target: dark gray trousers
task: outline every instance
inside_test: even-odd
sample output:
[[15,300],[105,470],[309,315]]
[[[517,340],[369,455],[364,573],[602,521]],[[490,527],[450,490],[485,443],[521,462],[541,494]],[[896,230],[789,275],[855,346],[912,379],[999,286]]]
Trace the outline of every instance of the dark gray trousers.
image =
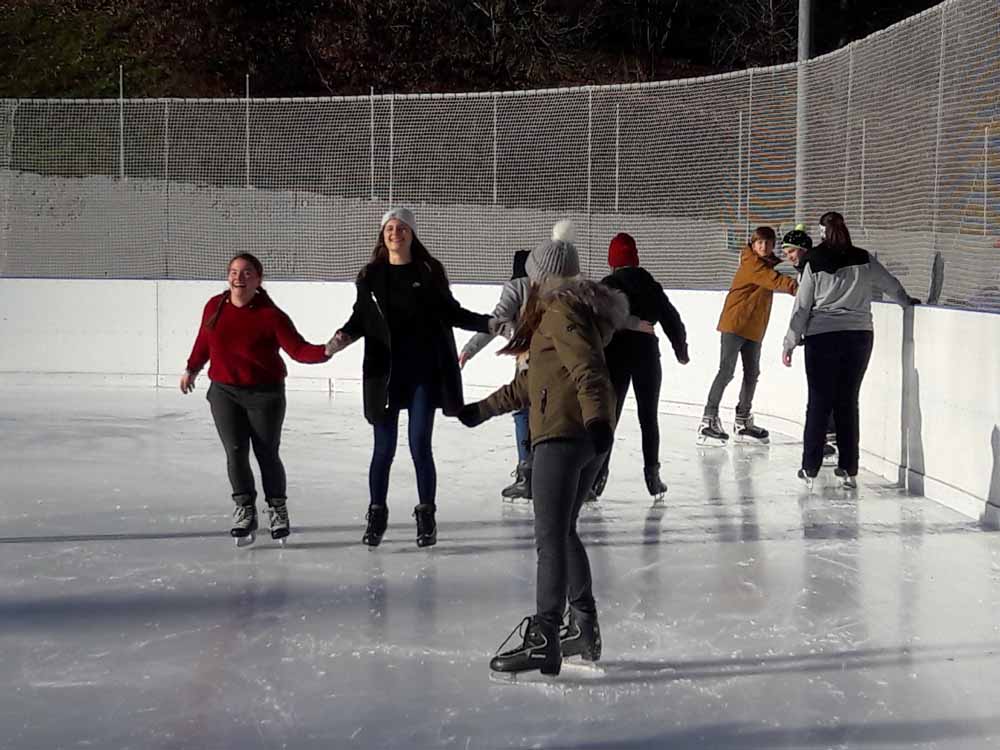
[[576,525],[581,507],[605,458],[605,454],[596,455],[590,440],[582,439],[550,439],[534,446],[532,482],[535,537],[537,553],[536,598],[536,614],[539,619],[555,628],[559,627],[566,602],[584,618],[596,618],[596,606],[592,591],[591,571],[586,551],[577,533]]
[[731,333],[721,333],[720,365],[719,370],[711,386],[704,412],[705,417],[718,417],[719,408],[725,389],[734,377],[737,358],[742,357],[743,377],[736,413],[738,417],[750,416],[752,409],[752,403],[760,371],[761,343],[747,339]]
[[283,504],[286,497],[286,473],[279,456],[281,432],[286,409],[285,386],[240,387],[212,382],[207,394],[216,428],[226,452],[228,474],[235,503],[242,505],[254,504],[256,492],[249,456],[251,446],[259,464],[265,497],[269,504]]

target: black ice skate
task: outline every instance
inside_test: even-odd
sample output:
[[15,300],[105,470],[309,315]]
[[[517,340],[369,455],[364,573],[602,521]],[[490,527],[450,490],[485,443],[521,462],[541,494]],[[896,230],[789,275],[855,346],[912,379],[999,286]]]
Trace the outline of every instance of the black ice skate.
[[[556,628],[541,622],[535,617],[525,617],[501,645],[497,653],[490,661],[490,669],[494,672],[513,676],[519,673],[538,670],[545,675],[559,675],[562,659],[559,636]],[[514,637],[522,637],[522,643],[511,650],[501,651]]]
[[826,440],[823,450],[823,460],[824,464],[831,464],[836,463],[837,457],[836,437],[835,433],[827,433]]
[[283,546],[290,533],[290,526],[287,506],[284,501],[278,502],[275,500],[270,500],[268,510],[270,525],[270,531],[272,539],[277,541]]
[[522,499],[527,500],[532,499],[531,486],[532,467],[530,463],[526,462],[520,462],[515,469],[513,474],[515,481],[500,492],[505,501],[510,501]]
[[366,515],[367,527],[363,537],[363,543],[368,546],[373,548],[378,546],[381,542],[387,527],[388,509],[386,506],[380,506],[370,505]]
[[661,500],[667,491],[667,486],[662,481],[659,475],[660,464],[653,465],[644,467],[643,472],[646,486],[649,493],[656,501]]
[[815,476],[808,474],[805,469],[799,469],[797,473],[797,477],[804,485],[807,489],[811,491],[814,484]]
[[737,441],[761,444],[769,444],[769,432],[765,429],[755,425],[751,414],[745,417],[737,416],[734,425],[734,433]]
[[416,542],[418,547],[425,547],[435,545],[437,540],[436,531],[435,510],[435,506],[428,504],[420,504],[415,507],[413,515],[416,520],[417,530]]
[[559,635],[561,652],[564,659],[579,655],[584,661],[595,662],[599,660],[601,656],[602,645],[600,629],[595,616],[591,618],[582,618],[571,609],[566,614]]
[[729,436],[722,428],[721,420],[716,416],[712,417],[706,416],[703,418],[697,434],[696,443],[702,446],[714,446],[723,447],[728,443]]
[[251,504],[247,505],[237,505],[234,511],[234,522],[230,532],[231,536],[235,538],[237,547],[243,547],[248,546],[254,543],[258,526],[258,519],[255,505]]
[[609,474],[608,466],[605,466],[596,477],[593,486],[593,493],[596,497],[600,497],[603,493],[605,489]]
[[840,479],[842,488],[847,489],[857,489],[858,486],[856,476],[848,474],[846,470],[838,467],[834,470],[834,474]]

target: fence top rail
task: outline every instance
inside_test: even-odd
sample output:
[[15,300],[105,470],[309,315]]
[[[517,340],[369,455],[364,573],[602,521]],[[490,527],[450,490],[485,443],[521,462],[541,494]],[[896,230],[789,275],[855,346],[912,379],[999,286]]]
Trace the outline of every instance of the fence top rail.
[[[0,104],[101,104],[110,105],[122,103],[166,103],[231,104],[251,100],[256,103],[339,103],[399,100],[449,100],[495,98],[510,98],[643,90],[695,85],[706,82],[736,79],[756,73],[772,74],[796,69],[799,63],[791,62],[773,66],[758,67],[709,75],[658,81],[500,91],[398,94],[394,93],[311,97],[164,97],[130,98],[113,97],[101,98],[34,98],[0,99]],[[943,0],[943,2],[838,49],[806,61],[807,67],[848,53],[852,48],[921,21],[928,16],[946,11],[950,6],[960,4],[966,0]]]

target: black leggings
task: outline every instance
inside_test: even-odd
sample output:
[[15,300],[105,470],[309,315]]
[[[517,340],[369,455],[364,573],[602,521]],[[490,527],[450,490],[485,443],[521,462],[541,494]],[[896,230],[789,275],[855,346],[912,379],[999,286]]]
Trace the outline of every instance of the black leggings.
[[580,509],[604,460],[604,455],[596,455],[590,439],[553,439],[534,445],[532,483],[535,538],[537,554],[536,593],[536,613],[538,618],[555,628],[559,626],[567,599],[571,607],[585,617],[596,618],[596,607],[592,591],[592,582],[588,556],[575,528]]
[[262,484],[267,502],[277,501],[284,502],[286,497],[286,474],[279,455],[281,432],[286,410],[284,385],[251,387],[240,387],[213,382],[206,393],[218,433],[226,452],[228,473],[234,500],[239,505],[253,504],[257,496],[249,458],[249,451],[251,446],[259,464]]
[[[644,466],[653,466],[659,463],[659,450],[660,440],[658,424],[658,407],[662,378],[662,370],[657,336],[635,331],[619,331],[604,352],[612,384],[617,398],[616,423],[620,418],[630,383],[635,395],[640,426]],[[606,471],[610,458],[610,451],[602,467]]]
[[860,388],[871,356],[874,334],[870,331],[838,331],[806,337],[805,343],[805,361],[808,385],[808,404],[803,440],[802,468],[811,476],[815,476],[821,468],[828,422],[832,412],[837,438],[838,466],[852,476],[857,475],[859,460],[859,414],[858,403]]

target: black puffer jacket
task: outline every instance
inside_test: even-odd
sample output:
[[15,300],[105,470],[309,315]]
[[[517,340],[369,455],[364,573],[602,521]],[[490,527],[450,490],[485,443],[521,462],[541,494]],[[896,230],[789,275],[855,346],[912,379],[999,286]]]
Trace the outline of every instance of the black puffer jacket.
[[[365,337],[363,365],[363,398],[365,419],[372,424],[382,419],[387,410],[392,357],[390,328],[386,318],[388,279],[387,263],[367,264],[356,280],[357,298],[350,318],[340,329],[354,340]],[[422,302],[434,324],[431,339],[432,352],[439,375],[437,401],[446,416],[456,416],[464,403],[457,351],[452,327],[479,332],[488,332],[490,316],[471,312],[462,307],[451,293],[443,266],[435,260],[415,261],[420,277]]]

